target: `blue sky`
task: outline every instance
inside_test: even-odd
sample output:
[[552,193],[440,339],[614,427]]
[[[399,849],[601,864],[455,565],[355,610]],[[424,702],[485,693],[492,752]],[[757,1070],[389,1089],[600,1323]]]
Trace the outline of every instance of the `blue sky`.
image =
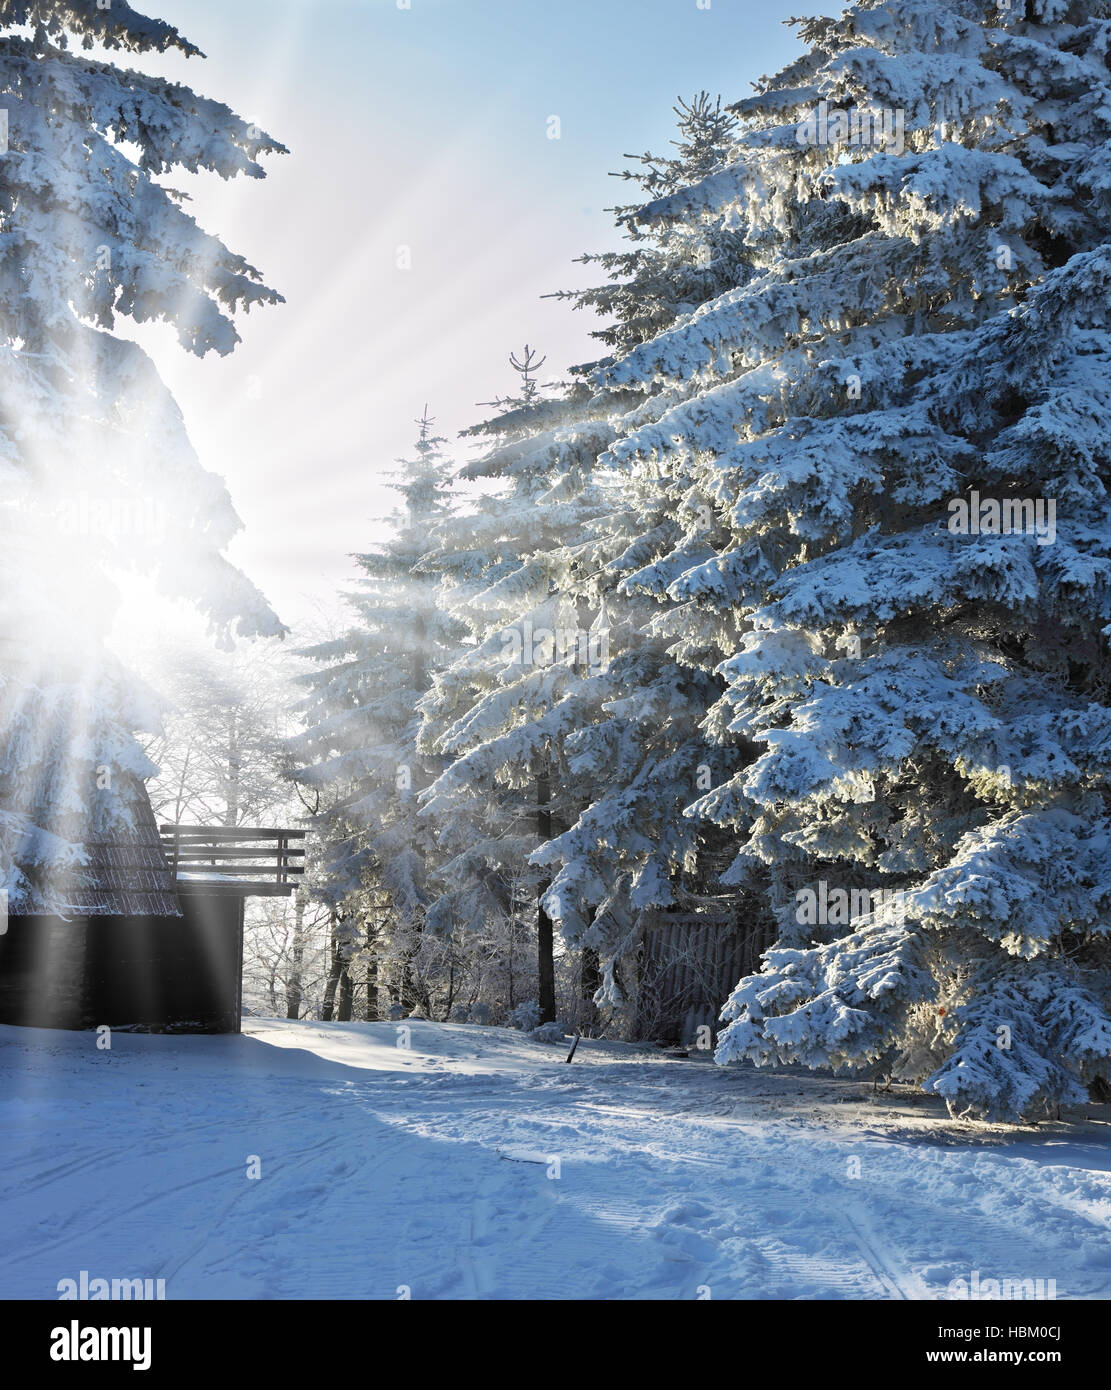
[[[162,328],[142,334],[179,400],[204,463],[227,478],[246,528],[231,552],[295,625],[331,597],[353,570],[346,554],[372,543],[392,502],[380,479],[410,444],[425,400],[449,437],[482,416],[476,405],[513,386],[505,356],[527,340],[549,355],[545,375],[598,355],[587,316],[541,294],[589,282],[575,256],[616,244],[607,208],[626,191],[607,173],[622,166],[623,153],[662,149],[673,134],[672,102],[704,88],[734,101],[799,51],[788,15],[837,9],[790,0],[712,0],[708,9],[691,0],[414,0],[407,10],[391,0],[162,0],[156,9],[208,53],[205,62],[162,56],[144,63],[229,104],[288,144],[290,156],[271,159],[266,182],[175,175],[170,182],[191,192],[198,220],[262,269],[288,303],[244,320],[242,345],[230,359],[186,360]],[[398,247],[409,247],[411,269],[398,268]],[[560,117],[560,139],[547,137],[551,116]]]

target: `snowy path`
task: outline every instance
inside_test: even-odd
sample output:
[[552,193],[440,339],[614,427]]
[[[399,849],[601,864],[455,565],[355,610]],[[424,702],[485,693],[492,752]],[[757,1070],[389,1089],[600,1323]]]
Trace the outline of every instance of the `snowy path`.
[[[397,1026],[292,1024],[255,1019],[241,1038],[114,1037],[112,1051],[98,1052],[92,1036],[0,1028],[0,1297],[52,1298],[62,1277],[163,1277],[169,1298],[396,1298],[402,1285],[416,1298],[698,1298],[937,1298],[954,1277],[1056,1279],[1058,1298],[1093,1298],[1111,1295],[1111,1125],[1091,1122],[1020,1131],[952,1124],[928,1101],[871,1096],[865,1084],[718,1069],[702,1060],[669,1060],[623,1045],[584,1042],[570,1068],[562,1051],[502,1030],[413,1023],[410,1050],[396,1047]],[[260,1180],[246,1178],[252,1154],[262,1163]]]

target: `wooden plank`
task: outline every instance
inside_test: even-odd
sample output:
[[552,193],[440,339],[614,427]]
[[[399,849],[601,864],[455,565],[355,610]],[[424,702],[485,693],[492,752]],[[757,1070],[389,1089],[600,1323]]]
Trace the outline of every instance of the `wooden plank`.
[[177,882],[176,889],[179,896],[240,897],[291,897],[296,885],[291,882],[283,883],[274,881],[266,882],[229,881],[221,883],[213,880],[191,879],[182,879]]
[[176,838],[183,840],[199,837],[216,841],[252,840],[305,839],[307,831],[297,829],[272,829],[186,826],[162,825],[159,834],[165,839],[172,840]]
[[305,873],[305,865],[252,865],[215,863],[210,859],[183,859],[177,864],[180,873],[207,874],[212,878],[217,878],[224,874],[245,874],[246,877],[269,878],[281,873]]
[[178,869],[196,875],[206,871],[216,878],[227,876],[241,876],[248,877],[252,875],[257,877],[280,876],[284,874],[301,875],[305,873],[304,865],[254,864],[249,865],[213,863],[209,861],[200,861],[192,863],[183,859],[178,862]]
[[194,843],[183,843],[180,847],[179,860],[184,863],[188,859],[196,859],[207,858],[221,861],[237,859],[269,859],[272,863],[279,857],[293,857],[304,858],[305,850],[291,847],[280,850],[273,848],[233,848],[217,845],[206,851],[205,846]]

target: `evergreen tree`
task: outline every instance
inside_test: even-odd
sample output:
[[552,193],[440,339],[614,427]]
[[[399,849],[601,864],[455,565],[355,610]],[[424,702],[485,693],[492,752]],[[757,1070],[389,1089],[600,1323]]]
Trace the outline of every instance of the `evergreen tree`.
[[187,351],[228,353],[236,343],[235,311],[281,300],[248,263],[202,230],[158,177],[179,168],[263,177],[259,156],[284,148],[222,105],[181,86],[75,51],[71,44],[120,52],[200,52],[172,27],[119,3],[106,7],[76,0],[15,0],[0,7],[0,78],[9,140],[0,160],[0,345],[6,368],[0,388],[0,474],[4,484],[0,647],[0,879],[14,910],[66,911],[69,873],[84,861],[83,841],[110,838],[130,825],[143,800],[141,778],[153,771],[132,733],[157,728],[156,704],[104,654],[100,639],[111,623],[116,594],[109,575],[135,569],[167,593],[194,601],[220,634],[275,634],[283,628],[253,586],[222,555],[239,524],[222,482],[202,469],[190,445],[180,413],[144,351],[112,332],[120,319],[171,321]]
[[576,263],[604,269],[608,283],[585,290],[562,291],[552,297],[571,301],[574,309],[587,309],[610,321],[590,334],[620,354],[669,327],[677,320],[734,283],[742,239],[719,221],[671,220],[650,227],[638,221],[636,215],[648,200],[673,194],[716,171],[730,147],[737,118],[704,90],[688,101],[680,98],[674,108],[679,138],[671,142],[677,154],[624,156],[635,164],[612,175],[636,186],[637,202],[610,209],[631,246],[623,250],[584,254]]
[[441,673],[423,702],[423,745],[450,763],[426,795],[426,815],[450,856],[443,869],[443,891],[430,921],[440,932],[487,926],[492,915],[516,912],[515,889],[530,886],[535,894],[541,1022],[555,1020],[554,946],[551,920],[542,900],[548,883],[527,865],[536,843],[550,838],[554,813],[551,752],[546,731],[535,722],[554,702],[575,661],[559,649],[564,634],[578,631],[578,613],[573,601],[561,597],[555,578],[559,540],[574,525],[575,497],[560,506],[552,496],[552,459],[547,451],[550,433],[541,428],[566,415],[563,402],[544,399],[536,375],[544,361],[527,344],[522,355],[509,358],[521,381],[519,394],[489,402],[500,414],[466,432],[495,440],[494,447],[459,476],[498,489],[478,501],[474,510],[440,529],[440,544],[426,564],[446,578],[445,605],[469,631],[469,642],[453,664]]
[[[594,952],[606,960],[601,1002],[625,1003],[617,962],[638,945],[641,912],[681,898],[684,877],[704,877],[706,844],[717,832],[680,816],[706,777],[721,778],[730,763],[698,730],[698,720],[721,689],[712,676],[680,670],[656,630],[658,602],[618,591],[633,556],[659,540],[645,542],[627,476],[608,461],[608,452],[651,405],[642,382],[610,386],[604,374],[607,362],[574,369],[574,384],[542,399],[528,393],[501,403],[503,414],[469,432],[494,439],[494,447],[464,472],[497,491],[460,522],[430,562],[449,576],[448,600],[471,626],[473,645],[425,701],[428,741],[453,760],[429,794],[429,813],[456,827],[477,823],[485,808],[499,805],[520,833],[484,841],[483,856],[507,878],[535,877],[541,893],[540,926],[550,916],[567,942],[588,952],[583,977],[591,979]],[[633,232],[634,251],[597,258],[611,274],[612,284],[573,296],[579,306],[617,315],[617,322],[598,334],[617,349],[617,360],[654,328],[673,319],[736,278],[741,237],[707,224]],[[679,159],[642,161],[629,175],[649,194],[672,188],[723,163],[734,121],[703,95],[680,106]],[[675,516],[652,483],[645,495],[660,509],[659,537],[677,535]],[[543,819],[535,822],[538,778]],[[623,226],[629,209],[616,209]]]
[[290,742],[298,781],[318,796],[318,812],[313,821],[326,849],[320,889],[342,917],[338,961],[348,965],[360,948],[376,961],[394,949],[404,976],[404,957],[433,897],[428,878],[440,855],[428,822],[418,819],[418,796],[439,770],[436,760],[418,749],[418,703],[436,674],[456,655],[461,630],[437,602],[438,581],[418,568],[433,529],[450,515],[450,464],[425,408],[413,459],[401,460],[395,488],[403,503],[391,520],[391,534],[378,549],[355,557],[362,573],[347,598],[357,620],[342,636],[301,652],[320,667],[299,679],[311,691],[301,707],[306,731]]
[[1100,422],[1108,390],[1108,42],[1111,8],[1104,0],[1002,7],[979,0],[864,1],[837,18],[803,23],[808,52],[736,108],[745,121],[734,164],[644,210],[646,219],[720,218],[745,230],[756,273],[612,366],[610,383],[650,382],[666,409],[621,440],[613,457],[713,500],[712,554],[692,555],[686,540],[658,557],[637,581],[704,628],[731,620],[745,629],[734,653],[719,643],[728,689],[705,723],[717,738],[753,740],[761,755],[689,808],[735,833],[743,844],[729,879],[740,885],[755,867],[768,870],[781,936],[761,975],[743,981],[730,1001],[718,1058],[893,1070],[944,1096],[952,1112],[1010,1119],[1085,1097],[1087,1085],[1111,1075],[1107,886],[1108,582],[1107,448]]

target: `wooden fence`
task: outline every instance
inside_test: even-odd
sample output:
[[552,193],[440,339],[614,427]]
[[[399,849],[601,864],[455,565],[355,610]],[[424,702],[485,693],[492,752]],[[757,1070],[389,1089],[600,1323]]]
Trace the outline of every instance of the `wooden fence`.
[[646,923],[640,958],[636,1016],[636,1036],[641,1039],[670,1040],[693,1044],[698,1026],[706,1023],[716,1035],[720,1010],[740,978],[759,971],[761,954],[773,943],[768,929],[739,921],[731,915],[657,913]]
[[162,847],[179,893],[246,897],[291,895],[304,871],[304,830],[247,828],[199,827],[176,825],[162,825],[160,831]]

